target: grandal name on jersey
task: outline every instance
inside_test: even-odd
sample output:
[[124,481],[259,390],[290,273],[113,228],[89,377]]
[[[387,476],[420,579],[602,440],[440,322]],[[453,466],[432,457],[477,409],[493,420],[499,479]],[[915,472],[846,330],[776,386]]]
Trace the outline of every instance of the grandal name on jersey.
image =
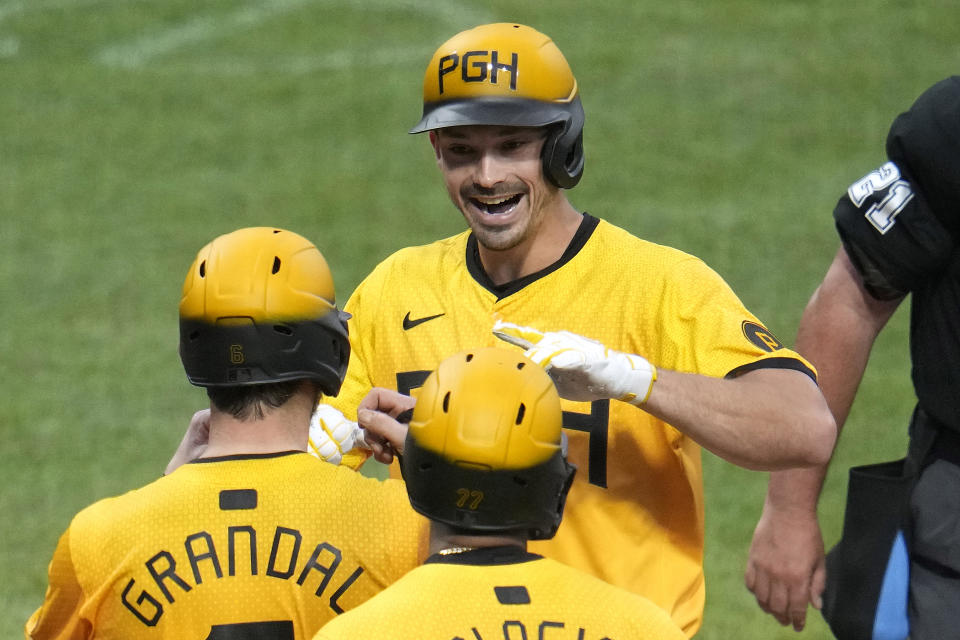
[[337,614],[344,612],[337,602],[364,572],[363,566],[355,565],[341,567],[342,551],[328,541],[304,543],[301,532],[293,528],[277,526],[270,531],[259,531],[252,525],[228,526],[215,536],[204,529],[187,535],[181,548],[159,550],[143,562],[145,573],[140,579],[130,578],[120,596],[124,606],[146,626],[155,626],[164,614],[166,605],[174,605],[181,595],[202,587],[205,581],[228,579],[240,576],[258,576],[268,580],[294,580],[298,586],[315,590],[315,596],[321,599],[330,588],[327,604]]

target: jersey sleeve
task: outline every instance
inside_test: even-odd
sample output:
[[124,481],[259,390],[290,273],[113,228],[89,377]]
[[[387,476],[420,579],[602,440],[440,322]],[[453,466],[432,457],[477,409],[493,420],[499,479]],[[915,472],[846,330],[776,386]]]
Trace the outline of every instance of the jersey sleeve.
[[953,76],[936,83],[921,94],[908,110],[898,115],[891,124],[886,141],[887,162],[853,183],[835,207],[834,215],[839,233],[868,290],[874,295],[885,287],[901,294],[917,289],[933,276],[943,273],[950,261],[960,230],[956,204],[960,198],[960,164],[956,150],[960,137],[960,76]]
[[747,309],[725,281],[713,270],[699,259],[691,256],[673,265],[661,296],[656,330],[660,337],[660,361],[654,363],[677,371],[697,373],[714,377],[732,377],[753,369],[766,368],[786,368],[798,370],[816,380],[816,372],[812,365],[798,354],[788,348],[755,316]]
[[955,248],[955,240],[935,214],[926,199],[905,176],[896,162],[888,162],[851,184],[845,195],[839,199],[833,213],[839,235],[869,291],[877,298],[888,298],[911,291],[920,286],[932,275],[937,274],[945,268]]
[[30,617],[25,626],[25,639],[30,640],[81,640],[90,637],[90,624],[79,616],[84,600],[83,591],[78,581],[71,556],[69,530],[61,536],[48,569],[49,583],[43,605]]

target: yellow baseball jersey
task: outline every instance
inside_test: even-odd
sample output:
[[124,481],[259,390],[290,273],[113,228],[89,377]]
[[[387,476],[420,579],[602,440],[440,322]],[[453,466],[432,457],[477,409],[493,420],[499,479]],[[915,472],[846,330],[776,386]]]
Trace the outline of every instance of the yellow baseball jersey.
[[[413,392],[444,357],[471,348],[503,344],[490,331],[496,318],[545,331],[566,330],[600,341],[610,348],[643,356],[660,368],[723,378],[761,367],[788,367],[816,376],[810,364],[782,346],[743,305],[726,283],[697,257],[642,240],[607,222],[585,215],[579,231],[559,261],[542,271],[498,288],[482,270],[475,238],[468,232],[424,246],[403,249],[385,260],[358,286],[345,307],[353,316],[349,324],[352,349],[347,378],[338,397],[328,400],[349,415],[372,385]],[[531,543],[531,549],[647,597],[667,610],[691,636],[701,624],[705,589],[702,569],[704,517],[700,446],[666,423],[627,403],[606,400],[589,403],[564,402],[564,426],[569,438],[569,458],[579,468],[558,534],[553,540]]]
[[527,638],[635,640],[686,640],[686,636],[667,613],[646,599],[557,562],[515,548],[500,547],[475,550],[452,556],[432,556],[427,564],[410,572],[396,583],[364,604],[330,622],[315,636],[315,640],[351,640],[359,638],[380,638],[420,640]]
[[193,462],[142,488],[95,503],[78,513],[59,542],[49,569],[49,586],[44,604],[25,625],[27,639],[152,639],[229,640],[235,638],[306,639],[339,613],[357,606],[418,565],[425,552],[425,521],[411,510],[403,484],[394,480],[381,482],[323,462],[304,452],[215,458]]

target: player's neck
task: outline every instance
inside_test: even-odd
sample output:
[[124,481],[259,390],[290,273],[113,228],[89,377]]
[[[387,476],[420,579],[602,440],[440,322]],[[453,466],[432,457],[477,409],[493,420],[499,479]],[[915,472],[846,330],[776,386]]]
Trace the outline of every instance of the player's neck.
[[526,550],[526,538],[510,535],[471,535],[454,533],[444,526],[437,523],[431,523],[429,549],[429,554],[444,554],[452,551],[459,552],[481,548],[505,546],[516,546]]
[[306,451],[310,417],[313,407],[311,394],[306,393],[302,395],[298,393],[281,407],[267,410],[263,418],[241,421],[227,414],[211,408],[209,443],[202,457],[206,458],[233,455],[267,453],[296,450]]
[[547,268],[560,259],[580,227],[583,217],[564,197],[554,211],[548,212],[539,226],[531,236],[516,246],[506,250],[492,250],[482,245],[478,247],[480,260],[484,270],[494,284],[501,285],[514,281]]

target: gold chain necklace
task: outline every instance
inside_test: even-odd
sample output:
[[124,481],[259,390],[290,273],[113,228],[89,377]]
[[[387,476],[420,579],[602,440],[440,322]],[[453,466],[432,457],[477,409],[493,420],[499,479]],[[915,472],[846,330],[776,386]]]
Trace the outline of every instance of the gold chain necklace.
[[438,554],[444,556],[458,554],[474,550],[475,547],[457,546],[455,547],[451,547],[439,550]]

